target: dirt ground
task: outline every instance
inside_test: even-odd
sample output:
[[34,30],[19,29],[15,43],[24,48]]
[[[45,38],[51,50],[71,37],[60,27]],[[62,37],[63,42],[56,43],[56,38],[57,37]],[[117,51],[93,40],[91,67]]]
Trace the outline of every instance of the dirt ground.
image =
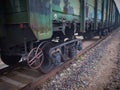
[[105,60],[99,63],[101,64],[97,65],[97,68],[95,68],[99,70],[97,71],[96,69],[97,73],[96,77],[89,78],[91,79],[91,83],[89,87],[87,88],[90,90],[104,90],[104,86],[105,87],[108,82],[109,84],[109,79],[112,74],[113,71],[115,71],[113,70],[117,68],[115,62],[118,60],[114,59],[113,61],[112,56],[114,54],[110,54],[110,55],[105,57],[105,58],[102,59]]
[[[91,82],[88,88],[84,89],[87,90],[120,90],[120,88],[116,88],[118,89],[115,88],[113,89],[110,87],[115,87],[113,86],[109,86],[110,83],[113,83],[113,81],[111,81],[111,78],[112,76],[117,77],[114,75],[114,71],[118,68],[120,67],[117,67],[117,63],[115,63],[119,60],[118,58],[120,57],[119,53],[120,55],[119,51],[120,53],[120,36],[117,36],[117,38],[112,38],[112,41],[110,45],[109,44],[107,48],[108,50],[106,54],[105,52],[105,56],[100,59],[102,59],[96,67],[95,69],[96,73],[97,73],[95,77],[90,77],[90,80]],[[119,81],[116,83],[119,83],[120,86],[120,75],[119,77]]]

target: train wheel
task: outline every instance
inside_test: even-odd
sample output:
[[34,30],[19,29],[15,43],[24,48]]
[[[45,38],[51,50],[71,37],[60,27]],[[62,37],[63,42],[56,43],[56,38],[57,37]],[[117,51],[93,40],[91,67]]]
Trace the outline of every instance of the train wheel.
[[1,58],[4,63],[11,66],[12,65],[14,65],[18,63],[21,57],[16,55],[15,56],[11,55],[12,56],[9,55],[1,54]]
[[40,70],[42,73],[46,73],[50,72],[53,68],[54,67],[52,59],[50,59],[49,51],[51,47],[52,49],[53,45],[53,44],[49,42],[47,42],[42,46],[42,50],[44,55],[44,60],[40,68]]
[[44,56],[42,50],[39,48],[33,48],[28,55],[27,62],[27,63],[29,66],[30,67],[33,69],[39,69],[44,59]]

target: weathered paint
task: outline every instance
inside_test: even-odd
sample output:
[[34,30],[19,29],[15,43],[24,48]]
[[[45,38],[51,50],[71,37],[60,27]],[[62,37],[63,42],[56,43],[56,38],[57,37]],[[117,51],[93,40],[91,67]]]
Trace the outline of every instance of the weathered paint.
[[74,0],[74,3],[73,0],[52,0],[52,4],[53,2],[52,7],[53,11],[56,11],[67,14],[79,15],[80,13],[80,1],[78,0]]
[[[86,20],[93,20],[95,16],[95,0],[86,0]],[[97,19],[100,20],[101,20],[102,12],[101,14],[102,10],[102,0],[97,0],[98,5],[96,6],[98,7],[97,10]]]
[[115,5],[114,3],[113,5],[112,12],[113,10],[112,15],[112,24],[116,23],[115,22],[115,14],[116,10]]
[[15,24],[24,23],[28,23],[28,19],[27,4],[27,0],[6,0],[5,3],[5,12],[6,24]]
[[112,17],[113,11],[112,7],[113,9],[113,4],[112,0],[110,1],[110,5],[109,9],[110,7],[109,12],[110,10],[109,19],[109,25],[111,28],[112,24]]
[[73,0],[52,0],[52,7],[53,15],[53,19],[56,20],[60,18],[64,18],[68,21],[71,21],[75,19],[79,20],[80,18],[80,0],[74,0],[74,3]]
[[97,12],[97,20],[100,21],[102,20],[102,0],[98,0],[97,4],[98,2],[98,6],[96,7],[98,7]]
[[[95,21],[95,16],[96,16],[99,21],[101,20],[102,4],[102,0],[97,0],[98,3],[97,14],[95,15],[95,0],[84,0],[86,5],[82,6],[83,9],[85,6],[85,10],[83,11],[81,10],[81,2],[79,2],[83,0],[81,0],[45,0],[7,0],[5,1],[6,5],[5,6],[6,22],[4,23],[9,24],[17,24],[26,23],[30,25],[31,29],[38,40],[41,40],[51,38],[53,33],[52,24],[53,20],[60,20],[64,19],[67,21],[71,21],[76,20],[79,22],[83,22],[83,24],[86,20]],[[103,0],[104,2],[104,15],[103,15],[104,20],[102,21],[107,22],[108,22],[109,18],[109,1],[111,0]],[[113,16],[114,20],[111,21],[114,21],[118,18],[115,18],[115,15],[118,13],[114,12],[112,13],[116,13]],[[84,19],[80,19],[83,18],[82,13],[84,13],[83,16],[85,13],[85,17]],[[108,6],[107,4],[108,1]],[[83,25],[82,23],[81,25]]]
[[107,9],[106,22],[106,26],[107,28],[109,24],[109,20],[110,10],[110,1],[112,0],[107,0]]
[[29,0],[29,4],[30,16],[30,26],[35,35],[38,40],[41,40],[50,38],[52,35],[52,12],[51,1],[49,0]]
[[107,8],[107,0],[104,0],[104,4],[103,9],[104,9],[103,12],[104,16],[103,14],[103,22],[104,24],[106,20]]
[[85,0],[81,0],[80,12],[81,16],[80,21],[81,25],[80,23],[80,32],[85,32],[85,10],[86,12],[85,3],[86,5]]
[[95,2],[95,0],[86,0],[86,7],[85,5],[86,9],[86,16],[85,20],[93,20],[95,15],[94,14]]
[[116,7],[115,11],[116,9],[115,14],[115,21],[114,25],[116,26],[120,25],[120,15],[119,17],[120,14],[118,10],[117,9]]
[[[31,29],[36,37],[36,39],[40,40],[47,39],[52,37],[52,15],[51,0],[6,0],[5,3],[5,15],[6,13],[5,17],[6,19],[5,23],[8,24],[15,24],[28,23],[30,25]],[[17,27],[16,29],[18,29]]]

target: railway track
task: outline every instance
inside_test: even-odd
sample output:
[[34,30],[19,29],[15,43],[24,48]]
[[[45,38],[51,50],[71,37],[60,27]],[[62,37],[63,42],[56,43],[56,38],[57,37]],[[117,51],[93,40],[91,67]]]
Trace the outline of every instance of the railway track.
[[[56,75],[56,73],[60,73],[58,72],[60,71],[67,67],[78,57],[84,54],[92,48],[99,44],[102,41],[107,38],[107,36],[103,38],[96,41],[88,46],[84,49],[79,52],[78,53],[77,57],[68,61],[67,61],[63,64],[57,67],[53,70],[47,74],[43,74],[36,70],[31,69],[27,66],[26,66],[24,62],[12,67],[8,67],[1,70],[0,71],[0,90],[36,90],[38,86],[46,81],[50,78]],[[112,34],[117,31],[117,30],[112,33]],[[110,33],[109,37],[111,35]]]

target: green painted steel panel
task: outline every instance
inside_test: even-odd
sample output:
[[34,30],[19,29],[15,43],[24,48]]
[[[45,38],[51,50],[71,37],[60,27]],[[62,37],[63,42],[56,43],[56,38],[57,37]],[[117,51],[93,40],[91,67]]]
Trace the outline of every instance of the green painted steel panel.
[[[90,20],[90,21],[94,20],[95,16],[95,0],[86,0],[86,19],[84,20]],[[98,7],[97,10],[97,20],[100,21],[101,21],[102,17],[102,0],[97,0],[98,5],[96,6]]]
[[98,0],[98,10],[100,10],[101,12],[102,8],[102,0]]
[[94,13],[95,15],[95,9],[94,11],[95,5],[95,0],[86,0],[86,15],[85,20],[93,20],[95,16]]
[[28,13],[26,12],[21,12],[17,13],[8,14],[5,16],[6,20],[6,24],[17,24],[24,23],[28,23]]
[[5,9],[6,13],[5,11],[6,24],[13,24],[28,23],[30,25],[31,29],[38,40],[41,40],[50,38],[52,35],[52,15],[51,0],[6,0],[5,3]]
[[89,5],[94,7],[95,5],[95,0],[86,0],[86,3],[87,1]]
[[106,24],[108,28],[109,22],[110,10],[110,0],[108,0],[107,5],[107,10],[106,21],[107,23]]
[[6,19],[6,24],[12,24],[27,23],[28,21],[28,15],[27,11],[28,13],[27,8],[27,0],[6,0],[5,3],[5,13],[6,17],[5,15]]
[[53,13],[52,14],[53,20],[57,20],[61,18],[65,18],[67,21],[71,21],[75,20],[80,21],[80,0],[74,0],[74,3],[73,0],[52,0],[52,9]]
[[35,35],[38,40],[40,40],[47,39],[52,37],[52,12],[51,1],[49,0],[29,0],[29,4],[30,16],[30,26]]
[[107,0],[104,0],[104,10],[103,14],[104,13],[103,21],[105,24],[106,19],[107,9]]
[[81,1],[80,4],[81,2],[80,10],[81,8],[80,15],[81,13],[80,24],[80,32],[85,32],[85,19],[86,15],[85,14],[86,8],[85,7],[86,3],[85,0],[79,0]]
[[80,15],[80,0],[73,0],[75,1],[71,0],[52,0],[52,7],[53,11],[59,12],[67,14]]
[[64,18],[68,21],[72,21],[75,20],[79,21],[80,20],[80,16],[71,15],[67,14],[69,15],[62,13],[58,13],[54,12],[52,13],[53,17],[53,20],[59,20],[63,18]]
[[7,12],[5,13],[15,13],[25,11],[27,10],[26,5],[27,5],[27,1],[25,0],[6,0],[5,2],[6,8],[5,8]]
[[115,20],[116,14],[115,16],[116,8],[114,3],[113,5],[112,12],[113,10],[112,15],[112,24],[116,23],[115,22]]
[[101,21],[102,19],[102,0],[98,0],[97,4],[98,2],[98,4],[97,17],[98,21]]

